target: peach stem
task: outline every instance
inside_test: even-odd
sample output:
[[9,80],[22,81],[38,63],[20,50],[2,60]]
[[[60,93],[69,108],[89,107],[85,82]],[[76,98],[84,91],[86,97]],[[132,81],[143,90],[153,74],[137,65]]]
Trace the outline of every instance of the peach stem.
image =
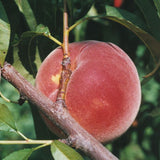
[[63,21],[63,46],[64,58],[70,57],[69,56],[69,46],[68,48],[69,44],[69,39],[68,41],[69,37],[68,24],[68,19],[67,6],[67,2],[68,1],[64,0],[64,6]]
[[65,107],[65,97],[67,85],[70,78],[71,73],[72,73],[70,69],[71,65],[70,61],[69,46],[69,38],[68,21],[67,5],[67,1],[65,0],[64,1],[64,5],[63,22],[63,43],[62,47],[63,51],[62,70],[60,80],[59,91],[58,93],[56,102],[60,102],[61,101]]

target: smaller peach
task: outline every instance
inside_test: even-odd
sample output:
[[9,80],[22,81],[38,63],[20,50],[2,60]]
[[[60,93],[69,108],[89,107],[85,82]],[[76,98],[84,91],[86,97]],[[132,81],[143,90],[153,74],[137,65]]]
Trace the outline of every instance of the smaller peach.
[[122,3],[123,5],[123,0],[114,0],[114,7],[118,7],[117,8],[121,7]]

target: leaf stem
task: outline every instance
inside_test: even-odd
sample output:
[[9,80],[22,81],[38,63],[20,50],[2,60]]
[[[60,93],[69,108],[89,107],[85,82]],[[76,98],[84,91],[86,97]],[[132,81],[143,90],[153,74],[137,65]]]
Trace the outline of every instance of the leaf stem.
[[10,141],[6,140],[2,140],[1,142],[0,140],[0,145],[13,145],[18,144],[16,145],[23,144],[40,144],[49,145],[54,141],[52,140],[14,140]]
[[27,141],[30,141],[30,139],[23,135],[20,131],[16,131],[21,137]]
[[50,141],[46,143],[36,147],[35,149],[34,147],[34,151],[47,146],[51,145],[53,142],[54,141]]
[[80,24],[88,20],[94,19],[97,18],[104,18],[107,16],[103,15],[99,15],[95,16],[85,17],[77,21],[76,23],[69,27],[68,31],[70,32],[72,30]]
[[5,101],[9,103],[13,103],[18,104],[18,102],[10,100],[3,95],[1,91],[0,93],[0,97]]
[[43,33],[43,35],[56,43],[60,46],[64,45],[58,40],[50,34],[47,34]]
[[84,17],[86,18],[83,18],[76,22],[76,23],[69,27],[68,31],[70,32],[72,30],[80,24],[87,20],[88,20],[89,17]]

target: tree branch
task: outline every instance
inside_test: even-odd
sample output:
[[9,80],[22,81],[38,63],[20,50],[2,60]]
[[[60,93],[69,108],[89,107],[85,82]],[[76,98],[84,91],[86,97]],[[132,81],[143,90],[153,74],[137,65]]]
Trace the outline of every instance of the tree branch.
[[72,118],[67,110],[62,104],[58,102],[54,103],[35,88],[17,72],[10,64],[6,63],[5,63],[1,70],[2,77],[8,81],[19,90],[20,94],[26,98],[29,101],[37,106],[38,110],[39,110],[45,115],[55,124],[65,132],[68,137],[67,139],[63,140],[63,141],[72,146],[80,149],[87,154],[93,159],[98,160],[119,160],[100,143],[85,130]]

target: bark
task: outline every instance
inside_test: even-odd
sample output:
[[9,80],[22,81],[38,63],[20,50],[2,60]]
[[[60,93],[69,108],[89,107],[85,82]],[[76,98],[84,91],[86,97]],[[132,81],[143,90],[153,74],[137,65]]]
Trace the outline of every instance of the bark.
[[109,151],[99,142],[93,137],[76,122],[71,116],[67,110],[65,106],[64,101],[58,101],[55,103],[53,102],[41,93],[34,87],[23,77],[15,70],[13,66],[7,63],[6,62],[1,70],[2,77],[8,81],[15,87],[17,88],[21,96],[22,95],[27,100],[36,105],[38,110],[39,110],[46,116],[55,124],[60,128],[61,128],[68,138],[63,140],[62,141],[71,146],[77,148],[81,149],[82,151],[88,155],[93,159],[98,160],[118,160],[118,158],[116,157]]

